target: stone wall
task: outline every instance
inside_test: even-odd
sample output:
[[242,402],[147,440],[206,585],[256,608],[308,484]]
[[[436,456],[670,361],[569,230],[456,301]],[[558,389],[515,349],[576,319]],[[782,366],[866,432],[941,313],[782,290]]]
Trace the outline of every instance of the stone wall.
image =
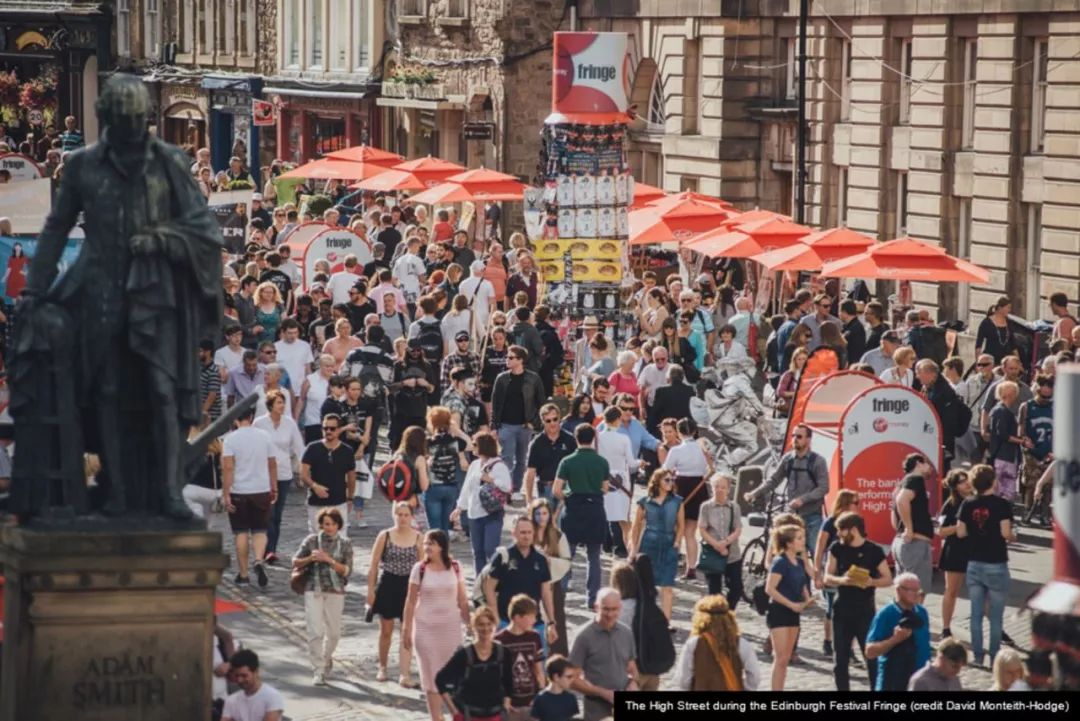
[[268,77],[275,75],[277,70],[277,30],[278,0],[257,0],[256,53],[256,62],[255,73]]

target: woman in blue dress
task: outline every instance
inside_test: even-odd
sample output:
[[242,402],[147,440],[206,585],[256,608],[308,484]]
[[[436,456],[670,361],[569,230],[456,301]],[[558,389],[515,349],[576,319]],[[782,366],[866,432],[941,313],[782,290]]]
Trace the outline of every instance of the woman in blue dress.
[[685,523],[682,498],[674,493],[674,476],[669,470],[658,469],[651,477],[647,485],[647,495],[638,500],[636,514],[632,524],[630,558],[639,552],[649,557],[654,570],[656,585],[660,588],[661,608],[670,622],[672,612],[673,596],[678,560],[678,547]]

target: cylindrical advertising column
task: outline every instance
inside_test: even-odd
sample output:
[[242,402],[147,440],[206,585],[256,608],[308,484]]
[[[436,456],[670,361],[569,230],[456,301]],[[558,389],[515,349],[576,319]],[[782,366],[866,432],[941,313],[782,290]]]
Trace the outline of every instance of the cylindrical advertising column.
[[1071,364],[1060,367],[1056,375],[1053,450],[1054,459],[1052,496],[1054,536],[1053,540],[1054,578],[1032,598],[1028,605],[1036,612],[1032,622],[1033,641],[1036,648],[1030,662],[1033,675],[1047,678],[1051,672],[1050,655],[1056,655],[1060,674],[1057,684],[1066,689],[1080,689],[1080,368]]

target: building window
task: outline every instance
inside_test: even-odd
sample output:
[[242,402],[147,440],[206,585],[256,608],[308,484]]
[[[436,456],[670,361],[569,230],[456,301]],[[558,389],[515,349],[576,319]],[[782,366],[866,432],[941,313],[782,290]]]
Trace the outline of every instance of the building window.
[[659,70],[654,73],[654,77],[649,101],[648,122],[650,132],[664,132],[664,128],[666,121],[665,98]]
[[117,14],[117,54],[121,57],[130,57],[131,53],[130,18],[130,0],[117,0],[116,10]]
[[1047,38],[1035,40],[1032,65],[1033,73],[1032,87],[1033,91],[1031,110],[1032,110],[1030,147],[1032,153],[1040,153],[1044,151],[1045,141],[1045,122],[1047,95],[1048,49]]
[[468,8],[469,0],[448,0],[447,4],[446,17],[451,18],[464,18],[468,17]]
[[692,176],[680,176],[680,192],[698,192],[699,186],[699,178]]
[[325,4],[320,0],[315,0],[308,5],[308,12],[309,16],[307,24],[308,30],[307,40],[308,44],[308,58],[307,67],[321,69],[324,62],[324,37],[325,29],[323,12]]
[[1026,278],[1026,306],[1024,310],[1024,315],[1029,318],[1038,318],[1041,305],[1041,283],[1042,239],[1041,204],[1026,204],[1027,269]]
[[[337,2],[330,2],[330,19],[329,26],[330,36],[328,62],[328,69],[336,71],[347,71],[349,67],[349,42],[350,28],[349,15],[351,3]],[[366,8],[359,6],[353,10],[358,13],[366,12]],[[358,44],[363,44],[363,38],[357,38]]]
[[371,61],[370,52],[371,45],[369,13],[373,10],[371,0],[355,0],[353,11],[353,36],[356,40],[354,48],[356,54],[354,60],[354,70],[360,72],[367,72]]
[[912,42],[909,38],[900,42],[900,69],[902,74],[899,79],[900,86],[899,123],[904,126],[910,124],[911,118],[912,68]]
[[840,118],[842,122],[850,122],[851,110],[852,68],[852,43],[848,40],[843,40],[841,50],[841,100]]
[[836,219],[837,225],[841,227],[846,227],[847,223],[848,191],[848,169],[840,166],[837,170],[837,186]]
[[786,81],[785,98],[791,100],[797,99],[798,95],[798,38],[786,38]]
[[238,35],[237,33],[238,54],[242,56],[254,56],[256,43],[256,0],[239,0],[239,7],[237,13]]
[[144,8],[145,26],[144,30],[145,46],[145,54],[147,58],[156,59],[160,57],[160,0],[144,0]]
[[426,15],[426,0],[399,0],[399,6],[400,8],[399,15],[407,17],[422,17]]
[[217,30],[218,36],[217,49],[220,54],[231,55],[235,52],[236,44],[236,5],[238,0],[218,0],[218,26]]
[[345,123],[345,118],[329,118],[317,116],[312,116],[310,125],[313,138],[313,144],[315,155],[324,155],[330,152],[347,148]]
[[197,9],[198,7],[198,44],[197,51],[199,54],[206,55],[212,54],[214,37],[213,31],[214,25],[214,17],[213,0],[198,0]]
[[701,43],[699,39],[685,41],[683,79],[683,95],[682,134],[698,134],[700,130],[700,85]]
[[193,34],[193,24],[194,7],[182,2],[176,4],[177,10],[177,19],[176,23],[177,31],[177,50],[178,54],[186,54],[192,52]]
[[908,176],[906,172],[898,172],[896,186],[897,190],[896,207],[896,226],[895,237],[900,238],[907,235],[908,215]]
[[[970,259],[972,230],[972,213],[971,206],[972,202],[970,198],[962,198],[959,202],[959,210],[956,255],[962,259]],[[970,312],[970,285],[966,283],[959,283],[958,287],[957,306],[957,317],[966,323]]]
[[977,64],[977,39],[971,38],[963,40],[964,56],[964,75],[962,115],[962,132],[961,147],[965,149],[971,149],[974,143],[975,125],[976,68]]
[[299,68],[301,57],[301,0],[284,0],[285,6],[283,16],[284,56],[285,66],[291,68]]

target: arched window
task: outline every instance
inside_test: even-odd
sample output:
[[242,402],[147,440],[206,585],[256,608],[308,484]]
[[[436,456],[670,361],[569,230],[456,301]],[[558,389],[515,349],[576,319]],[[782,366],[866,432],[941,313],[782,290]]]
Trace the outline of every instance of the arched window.
[[662,83],[658,70],[654,75],[649,99],[648,122],[651,130],[658,132],[663,132],[666,120],[665,107],[665,100]]

